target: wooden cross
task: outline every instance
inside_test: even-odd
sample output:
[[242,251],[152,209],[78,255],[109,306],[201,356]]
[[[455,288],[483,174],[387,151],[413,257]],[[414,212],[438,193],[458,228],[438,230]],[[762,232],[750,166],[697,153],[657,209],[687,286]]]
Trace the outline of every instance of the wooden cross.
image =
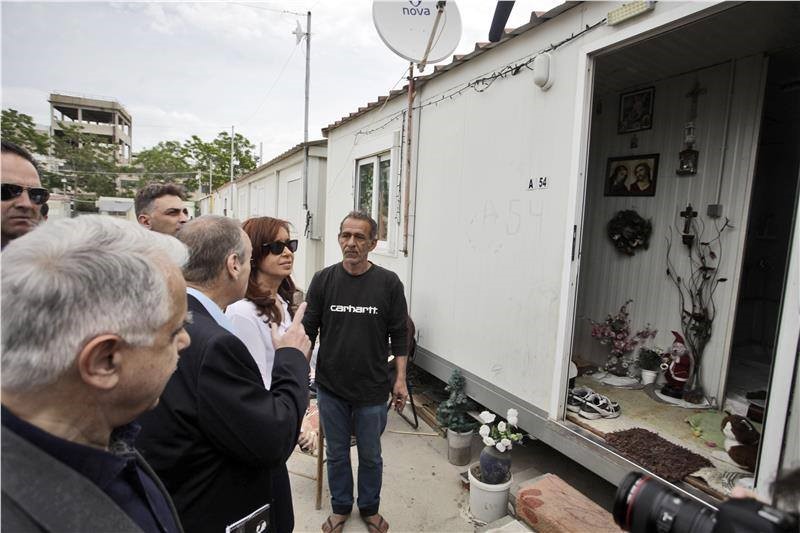
[[685,210],[680,212],[681,217],[685,218],[683,233],[687,235],[690,231],[691,225],[691,219],[698,217],[698,212],[693,210],[691,204],[688,204]]
[[689,117],[690,121],[695,119],[697,115],[697,107],[699,96],[703,95],[707,93],[706,89],[700,87],[699,81],[695,80],[693,88],[685,96],[692,99]]

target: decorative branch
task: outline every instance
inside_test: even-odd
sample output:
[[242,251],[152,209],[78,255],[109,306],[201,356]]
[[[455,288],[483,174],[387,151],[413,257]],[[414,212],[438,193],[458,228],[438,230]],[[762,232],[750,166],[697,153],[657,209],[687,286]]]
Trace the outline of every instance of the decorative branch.
[[697,217],[688,222],[688,233],[682,232],[677,225],[674,229],[681,235],[685,250],[689,273],[686,277],[680,276],[672,260],[673,250],[673,228],[668,228],[667,241],[667,264],[666,275],[677,289],[679,297],[679,307],[682,333],[690,352],[690,378],[691,390],[696,390],[702,386],[700,379],[701,361],[705,349],[711,337],[717,309],[714,297],[719,284],[726,282],[727,278],[719,277],[718,267],[722,261],[722,245],[721,236],[724,231],[732,226],[727,218],[721,226],[715,221],[713,238],[707,241],[702,240],[706,227],[704,222]]

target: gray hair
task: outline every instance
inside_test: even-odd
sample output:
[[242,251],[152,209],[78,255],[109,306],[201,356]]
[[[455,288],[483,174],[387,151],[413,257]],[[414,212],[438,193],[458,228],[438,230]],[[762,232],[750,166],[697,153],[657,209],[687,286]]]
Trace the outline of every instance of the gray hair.
[[344,222],[348,219],[352,219],[366,221],[370,224],[370,239],[374,241],[377,239],[378,227],[377,222],[366,212],[362,210],[352,210],[348,215],[343,218],[340,224],[339,232],[341,233]]
[[167,322],[173,311],[163,265],[173,262],[178,267],[185,262],[188,254],[185,246],[172,237],[146,230],[135,223],[101,215],[87,215],[76,218],[52,221],[13,241],[2,251],[2,386],[10,390],[26,390],[50,384],[58,380],[74,363],[76,357],[87,341],[100,334],[117,334],[134,347],[152,345],[154,333]]
[[183,275],[187,282],[203,285],[213,281],[225,268],[227,256],[236,253],[240,264],[244,262],[246,236],[241,229],[240,223],[234,219],[216,215],[205,215],[186,222],[175,236],[189,248],[189,259],[183,268]]

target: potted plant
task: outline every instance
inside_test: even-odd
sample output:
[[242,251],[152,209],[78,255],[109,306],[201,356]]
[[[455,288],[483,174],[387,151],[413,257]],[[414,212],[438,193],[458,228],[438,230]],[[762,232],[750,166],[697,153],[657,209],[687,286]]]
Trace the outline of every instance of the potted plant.
[[516,430],[518,411],[510,408],[507,413],[507,421],[500,421],[493,425],[497,415],[485,410],[479,415],[484,424],[478,429],[485,446],[481,452],[479,462],[469,469],[470,488],[470,511],[475,518],[488,523],[498,519],[506,514],[508,494],[512,482],[511,469],[511,450],[514,444],[522,441],[522,433]]
[[642,384],[649,384],[655,382],[663,361],[663,357],[659,350],[643,347],[638,351],[637,362],[641,372],[641,380]]
[[471,456],[471,442],[477,423],[467,414],[473,404],[466,395],[464,391],[465,380],[459,369],[454,369],[445,390],[450,393],[448,399],[440,403],[437,409],[437,420],[441,426],[447,430],[448,450],[448,459],[451,464],[462,466],[469,463]]

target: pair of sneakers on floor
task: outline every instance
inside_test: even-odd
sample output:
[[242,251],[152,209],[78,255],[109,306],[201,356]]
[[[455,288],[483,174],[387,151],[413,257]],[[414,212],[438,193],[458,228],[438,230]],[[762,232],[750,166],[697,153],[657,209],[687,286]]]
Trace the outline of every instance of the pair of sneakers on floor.
[[615,418],[620,415],[621,409],[618,403],[611,400],[606,396],[600,394],[587,387],[579,387],[569,390],[567,402],[567,409],[586,419]]

